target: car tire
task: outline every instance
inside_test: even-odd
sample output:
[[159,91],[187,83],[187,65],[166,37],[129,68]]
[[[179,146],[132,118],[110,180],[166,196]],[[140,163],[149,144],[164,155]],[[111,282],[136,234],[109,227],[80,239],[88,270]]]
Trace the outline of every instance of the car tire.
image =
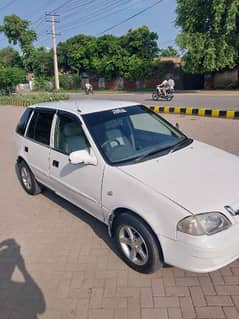
[[116,219],[114,227],[114,237],[117,249],[119,252],[122,258],[130,267],[139,272],[144,273],[152,273],[159,269],[163,264],[163,260],[161,248],[155,236],[149,226],[143,221],[135,216],[128,213],[123,213]]
[[31,195],[35,195],[42,192],[42,188],[36,180],[31,170],[24,160],[22,160],[18,165],[18,171],[21,184],[24,189],[27,193]]

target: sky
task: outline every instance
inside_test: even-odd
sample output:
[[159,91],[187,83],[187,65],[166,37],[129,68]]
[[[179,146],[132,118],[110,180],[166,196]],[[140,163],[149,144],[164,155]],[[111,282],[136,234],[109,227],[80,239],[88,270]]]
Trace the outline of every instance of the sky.
[[[175,26],[176,12],[176,0],[93,0],[43,0],[39,1],[33,0],[0,0],[0,24],[3,23],[4,16],[8,15],[15,14],[21,18],[30,21],[30,28],[34,30],[37,34],[38,38],[34,45],[38,47],[43,46],[49,48],[53,47],[50,32],[49,16],[45,13],[53,13],[57,14],[56,21],[57,42],[62,42],[75,35],[80,34],[85,34],[95,36],[106,34],[112,34],[118,36],[125,34],[130,28],[134,29],[146,24],[152,32],[156,32],[159,37],[158,44],[160,48],[165,48],[170,45],[176,47],[175,38],[179,31]],[[0,33],[0,48],[6,47],[8,43],[4,35]]]

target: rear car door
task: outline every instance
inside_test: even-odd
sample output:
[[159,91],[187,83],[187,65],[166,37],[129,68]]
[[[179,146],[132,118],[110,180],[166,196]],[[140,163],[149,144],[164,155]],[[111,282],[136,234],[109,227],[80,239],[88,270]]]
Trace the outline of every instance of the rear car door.
[[54,136],[54,141],[50,153],[50,171],[51,181],[53,188],[58,194],[85,210],[99,219],[103,220],[103,216],[101,206],[101,190],[104,167],[104,163],[102,160],[98,160],[96,165],[90,165],[80,164],[74,165],[69,162],[69,154],[74,151],[83,150],[91,151],[91,146],[82,128],[80,119],[76,115],[63,111],[58,111],[56,116]]
[[27,163],[30,167],[34,175],[39,182],[49,187],[49,166],[50,144],[51,128],[55,110],[35,108],[30,120],[25,137],[23,147],[24,157]]

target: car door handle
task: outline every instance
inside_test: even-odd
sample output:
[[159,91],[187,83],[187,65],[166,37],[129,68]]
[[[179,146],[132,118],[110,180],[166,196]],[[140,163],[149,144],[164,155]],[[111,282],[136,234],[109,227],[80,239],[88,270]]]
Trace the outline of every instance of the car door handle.
[[55,160],[53,160],[52,165],[55,167],[59,167],[59,162]]

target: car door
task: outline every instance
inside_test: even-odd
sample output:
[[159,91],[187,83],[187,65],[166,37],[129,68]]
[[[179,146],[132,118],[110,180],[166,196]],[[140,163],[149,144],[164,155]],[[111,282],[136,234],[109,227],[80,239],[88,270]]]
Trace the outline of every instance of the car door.
[[34,175],[38,181],[47,186],[49,185],[49,167],[50,145],[50,140],[52,123],[55,111],[55,110],[35,108],[30,120],[24,140],[23,150],[25,159],[27,163],[30,167]]
[[101,189],[104,167],[104,163],[102,160],[98,160],[96,165],[90,165],[80,164],[74,165],[69,162],[69,154],[72,152],[85,149],[92,153],[92,148],[82,128],[80,119],[75,115],[67,112],[59,111],[56,116],[55,123],[55,128],[53,141],[53,145],[50,152],[50,170],[51,182],[55,191],[63,197],[85,210],[99,219],[103,220],[103,216],[101,206]]

